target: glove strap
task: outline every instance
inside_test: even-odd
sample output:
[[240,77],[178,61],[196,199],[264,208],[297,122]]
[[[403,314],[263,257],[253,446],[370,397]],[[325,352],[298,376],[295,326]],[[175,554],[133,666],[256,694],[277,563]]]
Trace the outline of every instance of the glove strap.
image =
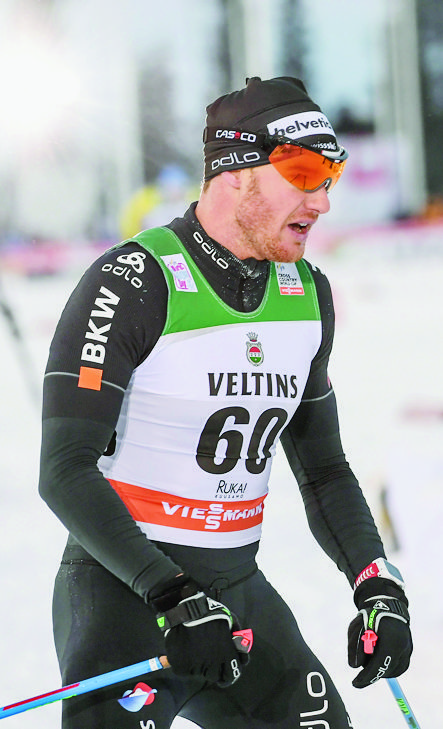
[[364,569],[357,577],[354,584],[354,588],[357,588],[361,583],[370,578],[375,577],[385,578],[390,580],[400,587],[404,591],[406,587],[401,574],[397,568],[383,558],[377,558]]
[[400,620],[409,625],[409,613],[404,603],[400,600],[383,595],[379,595],[366,600],[367,606],[359,611],[362,615],[365,629],[373,630],[377,635],[380,622],[383,617],[388,617]]
[[157,613],[157,623],[162,632],[167,633],[172,628],[178,625],[183,624],[189,627],[197,625],[201,623],[217,619],[225,619],[229,622],[229,627],[232,628],[233,620],[231,613],[226,606],[210,598],[204,592],[199,592],[189,597],[184,599],[175,607],[163,612]]

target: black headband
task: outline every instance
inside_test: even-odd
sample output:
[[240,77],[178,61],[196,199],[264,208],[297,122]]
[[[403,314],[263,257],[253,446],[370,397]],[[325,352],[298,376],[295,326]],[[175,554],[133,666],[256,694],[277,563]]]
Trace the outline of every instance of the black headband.
[[207,107],[207,120],[203,138],[205,161],[205,181],[224,171],[269,164],[268,155],[273,146],[272,142],[287,137],[294,142],[300,141],[301,146],[307,146],[317,151],[326,150],[336,153],[340,149],[331,126],[319,107],[309,96],[303,83],[298,79],[290,77],[280,77],[262,81],[259,77],[248,78],[245,88],[220,97]]

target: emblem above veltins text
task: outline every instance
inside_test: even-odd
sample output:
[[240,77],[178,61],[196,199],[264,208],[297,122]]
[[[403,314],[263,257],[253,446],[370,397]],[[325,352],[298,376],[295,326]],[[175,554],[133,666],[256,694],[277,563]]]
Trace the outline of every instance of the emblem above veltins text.
[[263,349],[261,344],[258,340],[258,336],[255,332],[251,332],[247,334],[248,338],[246,345],[246,355],[247,359],[252,365],[257,366],[263,363],[264,359]]

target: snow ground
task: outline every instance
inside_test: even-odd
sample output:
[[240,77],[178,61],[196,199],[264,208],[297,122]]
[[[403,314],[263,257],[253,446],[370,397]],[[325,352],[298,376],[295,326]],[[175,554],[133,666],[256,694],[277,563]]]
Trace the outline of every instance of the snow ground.
[[[358,476],[384,536],[391,560],[401,568],[407,581],[415,646],[411,669],[399,680],[423,729],[442,726],[439,693],[443,680],[443,668],[439,653],[443,644],[443,618],[439,569],[442,551],[443,481],[442,417],[408,421],[401,417],[402,409],[419,405],[443,406],[441,382],[443,359],[441,288],[443,280],[443,248],[421,257],[392,248],[384,252],[356,247],[355,251],[307,256],[328,273],[333,287],[337,311],[337,335],[330,371],[339,402],[342,438],[349,461]],[[52,585],[66,533],[36,493],[40,436],[40,406],[32,401],[24,376],[23,359],[2,317],[0,321],[1,412],[0,504],[2,509],[1,548],[2,597],[0,603],[0,705],[4,705],[57,688],[60,684],[51,631],[51,601]],[[300,497],[280,452],[275,464],[266,511],[260,561],[263,570],[287,600],[296,615],[308,642],[322,659],[341,692],[356,729],[400,728],[406,725],[385,681],[367,689],[358,692],[350,683],[354,673],[346,664],[346,629],[355,612],[348,583],[314,542],[307,526]],[[4,289],[23,329],[28,353],[26,365],[40,383],[53,330],[63,305],[75,282],[73,275],[31,280],[6,273],[3,277]],[[10,728],[45,729],[59,727],[60,703],[9,718]],[[401,547],[396,552],[379,502],[380,488],[386,483]],[[193,725],[177,719],[173,728],[184,729]],[[281,554],[288,554],[281,565]]]

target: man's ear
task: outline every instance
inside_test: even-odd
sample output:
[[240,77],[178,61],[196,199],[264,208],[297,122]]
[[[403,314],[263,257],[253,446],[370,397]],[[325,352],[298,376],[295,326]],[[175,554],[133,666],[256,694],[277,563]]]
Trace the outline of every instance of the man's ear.
[[225,183],[229,186],[234,188],[239,189],[241,184],[240,179],[241,174],[242,170],[236,169],[238,170],[226,171],[222,172],[221,175],[223,178]]

